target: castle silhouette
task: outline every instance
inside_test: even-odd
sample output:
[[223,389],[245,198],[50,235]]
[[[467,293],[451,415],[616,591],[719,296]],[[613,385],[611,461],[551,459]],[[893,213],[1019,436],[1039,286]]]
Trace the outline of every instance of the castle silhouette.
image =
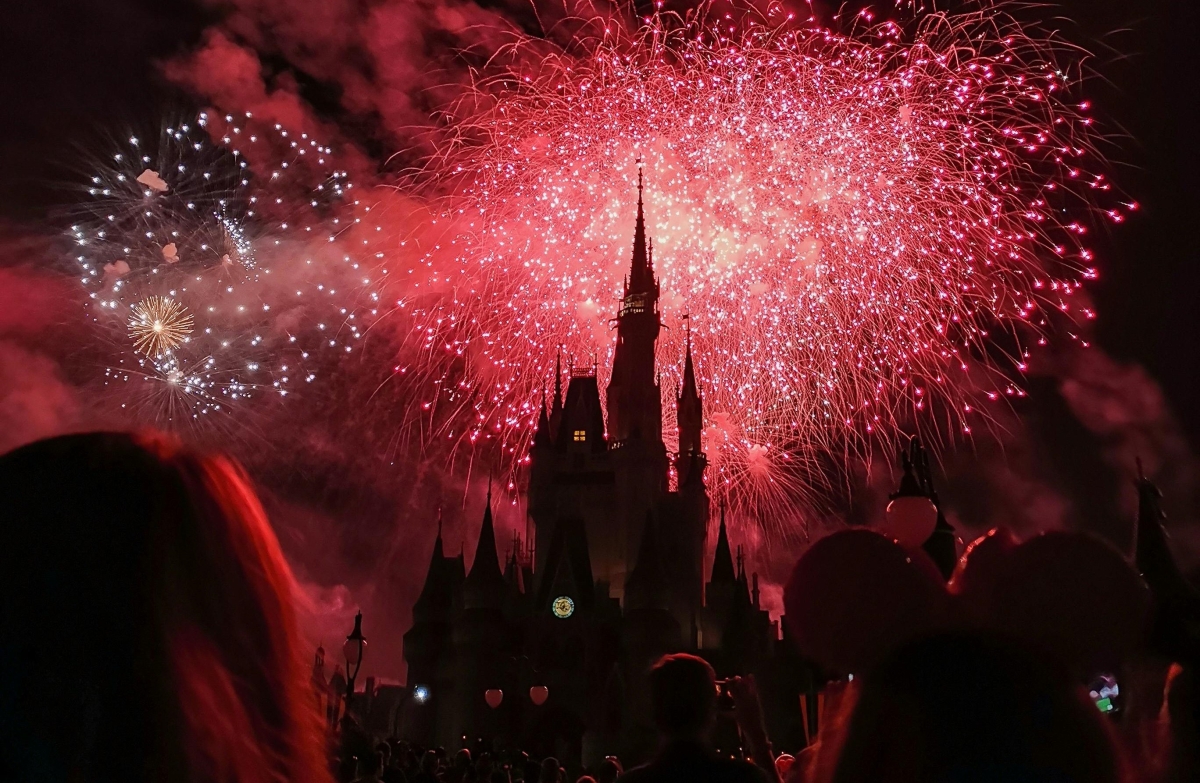
[[[603,408],[595,370],[572,370],[564,397],[560,356],[550,408],[543,402],[529,458],[528,513],[536,531],[531,549],[515,540],[502,570],[489,500],[469,573],[462,554],[447,557],[439,529],[423,588],[413,610],[413,625],[403,638],[409,693],[398,726],[403,737],[422,744],[453,749],[480,739],[586,763],[613,752],[629,758],[647,755],[654,741],[645,676],[652,663],[667,652],[689,651],[709,659],[720,676],[755,673],[777,746],[803,745],[797,698],[812,687],[807,668],[794,660],[760,601],[757,574],[747,576],[739,546],[736,564],[722,510],[706,580],[706,537],[711,513],[702,443],[703,405],[688,340],[684,357],[683,382],[676,397],[679,452],[669,455],[663,440],[661,392],[654,353],[660,330],[659,285],[647,236],[640,174],[631,266],[616,320],[617,344]],[[534,686],[545,686],[549,695],[542,704],[534,703]],[[487,692],[501,691],[499,706],[489,706]]]

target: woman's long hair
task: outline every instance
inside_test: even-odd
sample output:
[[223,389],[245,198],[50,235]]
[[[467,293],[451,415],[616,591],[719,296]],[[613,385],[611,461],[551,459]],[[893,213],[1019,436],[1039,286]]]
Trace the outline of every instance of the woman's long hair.
[[325,742],[306,667],[293,604],[293,579],[259,502],[240,467],[225,457],[199,455],[162,436],[97,433],[47,439],[0,456],[0,576],[5,582],[0,619],[0,779],[171,781],[328,781]]

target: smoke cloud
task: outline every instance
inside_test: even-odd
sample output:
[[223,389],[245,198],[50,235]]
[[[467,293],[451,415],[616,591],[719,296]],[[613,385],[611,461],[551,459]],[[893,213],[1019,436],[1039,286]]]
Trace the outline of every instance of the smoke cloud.
[[[324,644],[333,661],[360,608],[371,647],[363,673],[402,679],[401,639],[425,574],[440,514],[447,553],[463,550],[469,568],[482,515],[487,466],[397,434],[395,411],[405,392],[390,372],[400,358],[385,323],[321,392],[263,410],[207,443],[228,450],[249,466],[300,583],[303,625],[312,644]],[[455,0],[225,0],[209,3],[221,16],[196,49],[160,64],[165,76],[221,112],[246,113],[328,141],[337,148],[340,162],[386,206],[390,236],[406,237],[421,220],[422,208],[385,189],[402,167],[417,159],[439,128],[439,110],[452,103],[486,58],[501,50],[518,30],[553,29],[564,9],[538,15],[514,0],[483,5]],[[1177,541],[1195,552],[1196,461],[1159,386],[1136,364],[1123,364],[1094,348],[1047,362],[1030,397],[1011,414],[1001,414],[995,431],[941,455],[938,483],[950,520],[965,542],[998,524],[1025,536],[1053,528],[1098,530],[1125,546],[1132,513],[1131,479],[1135,457],[1163,488]],[[123,424],[121,417],[98,412],[86,379],[92,375],[77,285],[54,269],[63,252],[50,241],[0,229],[0,450],[64,431]],[[852,465],[834,493],[840,498],[784,536],[766,535],[754,520],[737,520],[732,543],[746,546],[748,570],[760,573],[764,608],[781,611],[781,585],[798,555],[817,538],[846,524],[876,524],[899,477],[889,455],[879,455],[871,464]],[[497,538],[503,550],[514,532],[524,535],[524,508],[511,495],[497,492]],[[1112,487],[1111,496],[1096,495],[1096,487]]]
[[[438,111],[453,102],[477,65],[511,41],[513,30],[552,29],[558,17],[534,17],[525,5],[426,0],[387,0],[367,6],[347,1],[233,0],[214,4],[225,16],[196,50],[163,65],[167,76],[225,111],[248,111],[331,139],[352,150],[355,177],[385,185],[398,162],[412,162],[438,130]],[[1014,412],[1001,413],[992,432],[941,454],[940,487],[950,520],[966,542],[995,525],[1006,525],[1022,536],[1054,528],[1098,530],[1125,546],[1132,510],[1128,481],[1135,456],[1181,508],[1180,519],[1191,519],[1195,460],[1156,384],[1136,365],[1121,365],[1094,347],[1040,370],[1036,392]],[[293,503],[278,512],[285,541],[328,608],[331,585],[346,585],[336,601],[369,603],[398,637],[408,623],[408,611],[424,576],[437,505],[446,504],[447,547],[458,537],[465,541],[468,561],[478,524],[481,486],[463,491],[464,476],[421,447],[399,447],[375,427],[388,417],[348,393],[337,404],[348,412],[336,438],[328,426],[304,428],[294,446],[330,465],[343,465],[325,495],[291,494],[288,482],[275,481],[271,489]],[[888,454],[851,468],[837,494],[845,498],[796,525],[790,536],[766,535],[754,520],[743,520],[733,537],[746,548],[751,569],[762,572],[764,604],[778,612],[779,586],[799,553],[815,539],[846,524],[876,524],[899,477]],[[1118,486],[1112,497],[1089,497],[1087,487]],[[322,472],[319,466],[293,470],[301,477]],[[374,448],[387,457],[373,462],[364,455]],[[348,607],[332,614],[345,626]],[[332,489],[346,480],[355,490]]]

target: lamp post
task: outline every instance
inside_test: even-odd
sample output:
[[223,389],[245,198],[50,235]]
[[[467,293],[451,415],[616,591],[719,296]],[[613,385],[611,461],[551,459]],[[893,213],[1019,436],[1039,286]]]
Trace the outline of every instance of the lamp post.
[[361,631],[362,614],[360,610],[356,615],[353,630],[346,640],[343,646],[343,651],[347,666],[347,675],[346,706],[345,715],[349,717],[350,705],[354,692],[356,677],[360,669],[363,655],[367,642]]
[[915,438],[910,442],[910,453],[901,452],[901,459],[904,472],[898,491],[889,496],[890,501],[885,511],[884,532],[908,550],[920,548],[934,531],[938,517],[938,510],[930,496],[928,487],[922,479],[926,477],[921,474],[924,454]]

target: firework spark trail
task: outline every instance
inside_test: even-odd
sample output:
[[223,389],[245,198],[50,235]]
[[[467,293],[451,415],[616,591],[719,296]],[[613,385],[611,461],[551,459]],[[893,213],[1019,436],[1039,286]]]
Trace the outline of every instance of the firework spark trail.
[[787,482],[786,464],[808,464],[814,454],[890,442],[903,426],[958,439],[989,420],[979,402],[1018,394],[1029,348],[1053,333],[1053,315],[1091,318],[1071,300],[1096,269],[1082,236],[1097,212],[1119,223],[1122,211],[1093,206],[1109,190],[1092,147],[1087,106],[1067,103],[1071,77],[1056,60],[1075,53],[1026,33],[996,9],[987,6],[975,14],[919,17],[908,29],[891,22],[846,36],[798,25],[783,17],[649,17],[634,31],[605,18],[565,49],[544,55],[545,40],[514,44],[499,75],[484,81],[450,112],[452,133],[413,183],[447,193],[414,281],[397,311],[420,358],[398,369],[420,394],[419,425],[453,441],[497,443],[511,461],[522,458],[558,345],[577,361],[608,366],[614,345],[610,324],[628,267],[638,161],[645,161],[647,214],[667,327],[658,358],[669,379],[677,377],[682,351],[682,317],[690,313],[709,426],[705,435],[723,486],[744,490],[768,504],[812,478]]
[[262,127],[248,116],[215,118],[202,114],[198,121],[164,128],[158,139],[131,138],[92,175],[72,237],[91,316],[108,340],[104,383],[121,407],[164,427],[191,426],[256,397],[282,397],[301,384],[308,385],[353,349],[377,311],[382,255],[356,240],[361,205],[345,172],[335,168],[331,150],[304,135],[293,137],[282,126]]

